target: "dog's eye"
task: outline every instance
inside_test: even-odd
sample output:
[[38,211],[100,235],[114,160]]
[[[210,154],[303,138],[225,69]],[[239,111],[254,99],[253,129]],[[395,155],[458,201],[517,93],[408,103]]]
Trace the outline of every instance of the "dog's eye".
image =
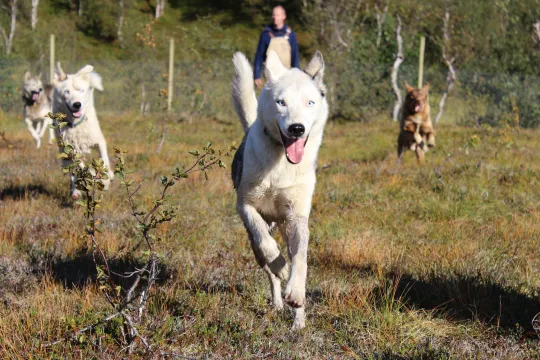
[[44,90],[42,89],[41,87],[39,90],[40,92]]
[[308,100],[307,106],[311,107],[312,106],[316,103],[315,102],[310,100],[309,102]]
[[79,89],[80,93],[84,93],[84,89],[80,89],[80,91]]
[[64,90],[64,95],[69,95],[70,93],[70,91],[68,90]]
[[286,106],[286,104],[284,100],[277,100],[276,103],[280,106]]

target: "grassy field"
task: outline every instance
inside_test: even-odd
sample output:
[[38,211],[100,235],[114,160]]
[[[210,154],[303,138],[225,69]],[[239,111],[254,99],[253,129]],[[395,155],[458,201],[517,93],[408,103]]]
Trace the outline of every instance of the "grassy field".
[[[540,310],[540,132],[442,124],[438,129],[438,147],[426,155],[426,165],[419,169],[412,153],[407,153],[402,167],[396,166],[395,143],[398,126],[385,118],[366,123],[329,123],[320,153],[318,179],[310,223],[307,328],[297,333],[291,332],[292,312],[276,313],[269,305],[270,294],[266,276],[257,266],[235,206],[235,197],[228,170],[212,170],[209,182],[198,173],[172,187],[173,201],[181,207],[180,217],[161,228],[162,279],[151,300],[140,332],[159,348],[191,358],[272,359],[539,359],[540,345],[530,322]],[[70,204],[67,179],[60,168],[53,145],[37,152],[21,118],[0,114],[0,128],[13,146],[0,139],[0,359],[55,358],[128,358],[116,321],[98,327],[80,339],[43,347],[107,316],[112,311],[95,283],[95,269],[84,233],[83,210]],[[114,146],[126,149],[128,166],[136,171],[132,176],[143,184],[139,203],[148,207],[161,189],[160,176],[193,159],[186,151],[201,147],[210,139],[219,149],[241,139],[241,126],[232,119],[230,123],[206,120],[169,124],[163,152],[156,154],[157,134],[152,128],[158,121],[151,117],[103,114],[100,119],[111,153]],[[137,233],[122,187],[116,180],[97,213],[104,231],[97,238],[112,259],[112,268],[122,273],[140,264],[140,255],[127,252]],[[142,345],[130,358],[145,358]]]

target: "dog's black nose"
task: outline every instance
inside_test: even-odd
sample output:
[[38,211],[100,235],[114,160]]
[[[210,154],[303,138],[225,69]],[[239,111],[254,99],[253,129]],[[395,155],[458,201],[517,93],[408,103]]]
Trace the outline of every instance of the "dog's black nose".
[[293,124],[289,126],[288,130],[289,134],[295,137],[299,137],[303,135],[305,131],[305,129],[304,125],[300,124]]
[[74,102],[76,103],[72,103],[74,104],[72,105],[75,110],[79,110],[81,107],[81,103],[79,102]]

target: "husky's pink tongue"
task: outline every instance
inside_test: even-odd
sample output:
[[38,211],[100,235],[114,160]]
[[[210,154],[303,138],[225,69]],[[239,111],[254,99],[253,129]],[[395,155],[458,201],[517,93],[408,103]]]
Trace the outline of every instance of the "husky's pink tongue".
[[73,113],[73,116],[77,118],[81,117],[82,113],[82,111],[80,110],[78,111]]
[[39,94],[37,93],[33,93],[32,95],[32,99],[33,101],[37,101],[39,96]]
[[417,104],[415,107],[415,112],[419,112],[421,108],[420,104]]
[[293,164],[297,164],[301,162],[304,153],[304,149],[307,138],[301,138],[293,139],[285,138],[285,148],[288,160]]

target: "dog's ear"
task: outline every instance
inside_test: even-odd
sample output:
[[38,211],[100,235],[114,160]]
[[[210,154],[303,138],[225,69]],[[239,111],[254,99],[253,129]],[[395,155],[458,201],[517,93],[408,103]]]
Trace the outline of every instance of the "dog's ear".
[[405,88],[407,93],[410,93],[414,91],[414,88],[409,85],[407,81],[405,81]]
[[24,81],[26,82],[30,80],[31,78],[31,74],[28,70],[24,75]]
[[321,51],[317,50],[307,66],[304,71],[307,74],[312,77],[312,78],[317,84],[324,96],[326,90],[323,81],[325,66],[323,57]]
[[95,72],[91,72],[88,76],[89,78],[89,82],[91,87],[100,91],[101,91],[105,90],[103,88],[102,79],[100,75]]
[[429,82],[425,82],[427,83],[423,86],[422,90],[427,94],[429,90],[430,87],[430,83]]
[[271,82],[276,82],[288,69],[282,64],[280,59],[275,51],[271,50],[268,54],[266,59],[265,68],[265,77]]
[[37,79],[41,80],[42,74],[40,71],[37,76]]
[[67,77],[61,66],[60,62],[58,62],[55,70],[54,79],[54,83],[60,82],[65,80]]
[[75,75],[78,76],[83,76],[87,75],[93,71],[94,67],[90,65],[86,65],[78,71]]

